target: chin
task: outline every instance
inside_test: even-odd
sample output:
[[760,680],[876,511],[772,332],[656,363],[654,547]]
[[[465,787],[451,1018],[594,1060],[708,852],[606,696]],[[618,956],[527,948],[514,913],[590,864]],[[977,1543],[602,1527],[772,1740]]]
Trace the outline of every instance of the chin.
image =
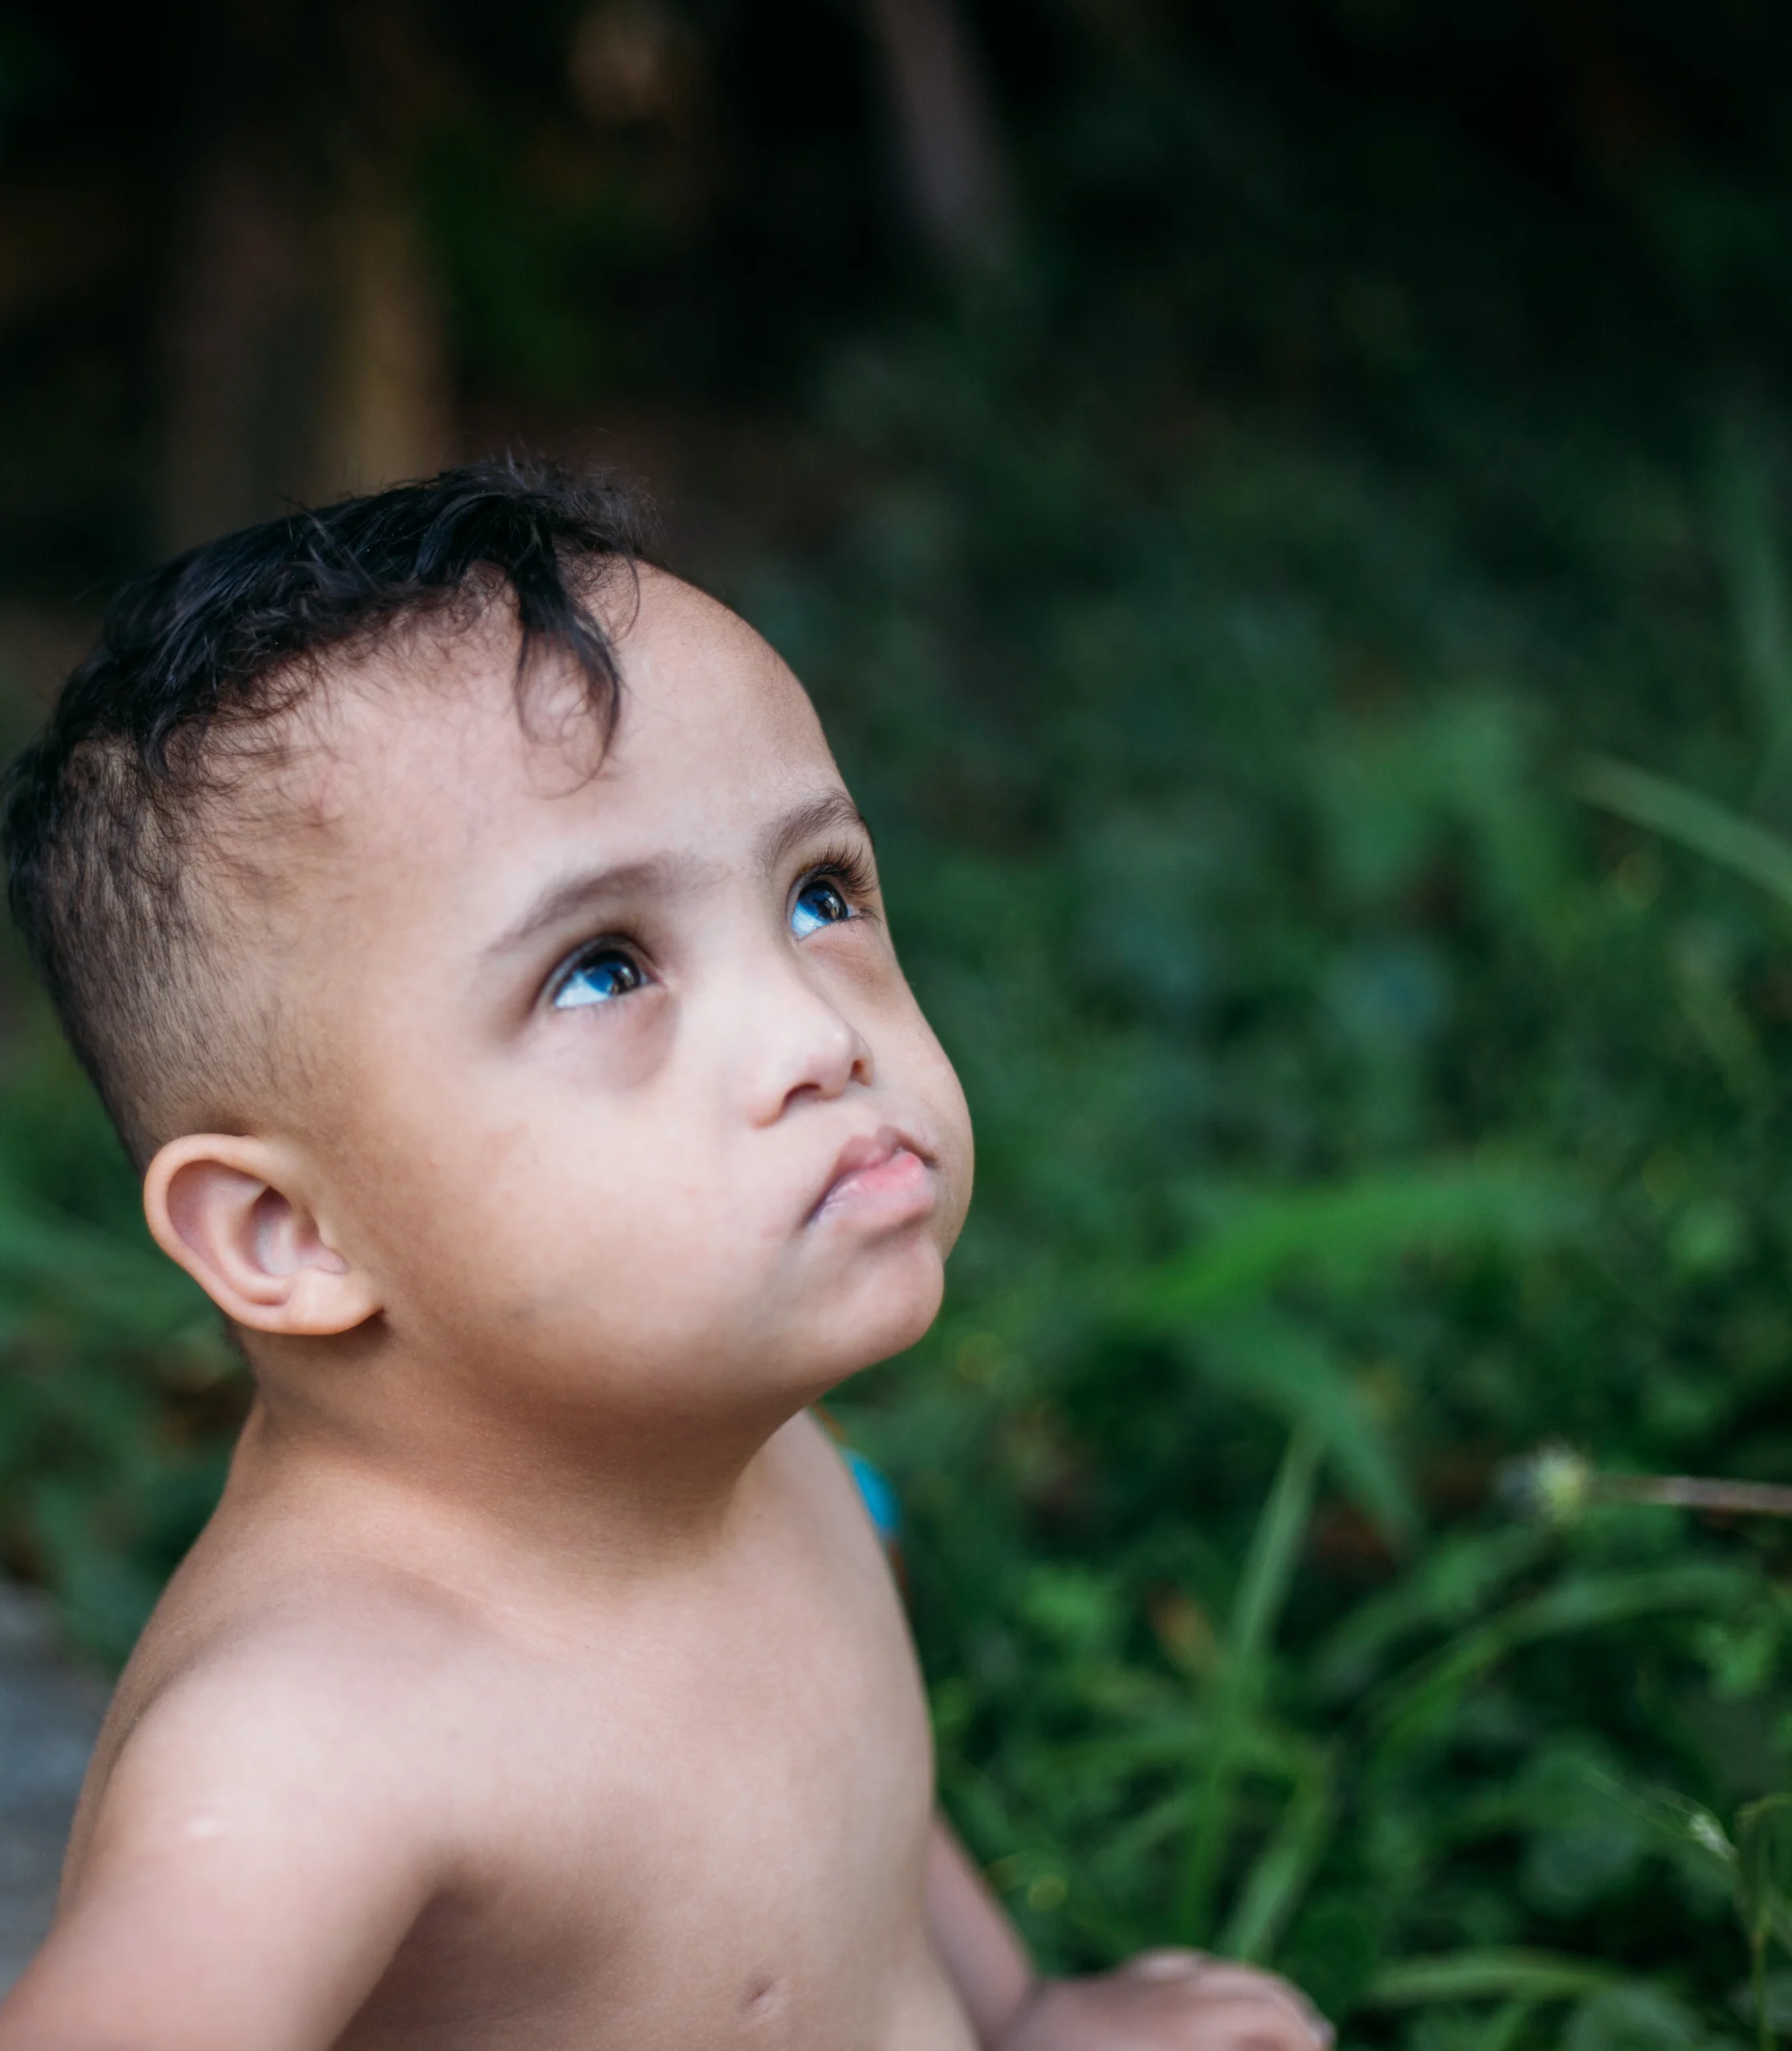
[[908,1349],[924,1336],[938,1315],[944,1292],[944,1263],[936,1247],[927,1242],[842,1292],[817,1320],[815,1357],[836,1381]]

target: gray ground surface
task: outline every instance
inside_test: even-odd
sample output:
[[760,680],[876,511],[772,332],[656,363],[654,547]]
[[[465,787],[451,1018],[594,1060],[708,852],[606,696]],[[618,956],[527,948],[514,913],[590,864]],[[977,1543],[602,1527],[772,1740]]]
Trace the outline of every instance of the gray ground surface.
[[31,1595],[0,1581],[0,1993],[11,1984],[47,1929],[66,1834],[85,1767],[104,1706],[107,1690],[100,1682],[77,1670],[58,1655],[43,1609]]

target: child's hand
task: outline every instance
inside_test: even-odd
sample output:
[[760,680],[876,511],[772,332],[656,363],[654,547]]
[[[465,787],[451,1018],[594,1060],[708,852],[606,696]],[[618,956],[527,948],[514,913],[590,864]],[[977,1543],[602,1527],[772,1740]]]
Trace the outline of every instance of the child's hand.
[[993,2051],[1327,2051],[1335,2033],[1295,1989],[1274,1976],[1186,1949],[1162,1949],[1145,1952],[1115,1972],[1079,1980],[1041,1981],[1003,2030]]

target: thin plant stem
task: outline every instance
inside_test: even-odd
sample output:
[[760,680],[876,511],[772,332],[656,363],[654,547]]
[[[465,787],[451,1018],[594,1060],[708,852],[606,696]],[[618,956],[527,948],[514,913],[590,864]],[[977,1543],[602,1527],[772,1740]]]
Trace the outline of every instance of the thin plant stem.
[[1608,1501],[1689,1508],[1725,1513],[1792,1517],[1792,1487],[1686,1476],[1638,1476],[1601,1473],[1593,1477],[1592,1489],[1596,1498]]

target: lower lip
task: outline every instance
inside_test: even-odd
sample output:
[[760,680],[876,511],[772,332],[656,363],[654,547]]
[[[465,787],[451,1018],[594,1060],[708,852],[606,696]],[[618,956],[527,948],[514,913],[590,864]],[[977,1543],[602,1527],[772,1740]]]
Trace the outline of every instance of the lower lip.
[[916,1154],[902,1148],[882,1162],[854,1171],[838,1179],[830,1188],[814,1213],[816,1219],[849,1213],[883,1223],[902,1222],[924,1215],[933,1207],[934,1195],[931,1172]]

